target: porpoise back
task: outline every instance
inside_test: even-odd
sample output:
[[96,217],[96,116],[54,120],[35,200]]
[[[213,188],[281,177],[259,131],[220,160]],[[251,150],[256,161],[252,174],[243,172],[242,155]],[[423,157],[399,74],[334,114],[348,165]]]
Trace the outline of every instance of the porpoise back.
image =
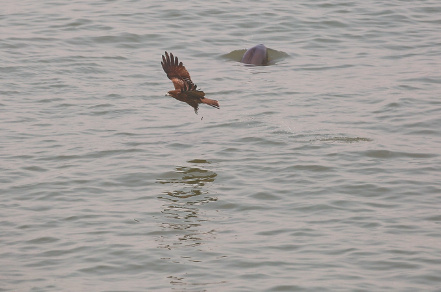
[[247,50],[243,56],[241,60],[241,62],[246,64],[261,65],[266,65],[268,62],[268,58],[267,49],[263,44],[259,44]]

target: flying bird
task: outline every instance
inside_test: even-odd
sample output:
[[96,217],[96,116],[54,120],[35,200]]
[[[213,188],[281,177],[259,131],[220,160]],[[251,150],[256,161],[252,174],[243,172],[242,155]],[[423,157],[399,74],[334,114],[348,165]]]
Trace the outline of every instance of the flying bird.
[[178,62],[178,58],[171,53],[169,55],[166,51],[164,55],[166,56],[162,55],[162,60],[161,64],[165,73],[166,73],[168,78],[172,81],[175,88],[175,90],[169,91],[167,94],[180,101],[185,102],[194,108],[195,113],[197,114],[199,104],[203,103],[219,109],[219,104],[217,100],[205,98],[205,93],[202,91],[197,89],[197,85],[193,83],[188,72],[182,62]]

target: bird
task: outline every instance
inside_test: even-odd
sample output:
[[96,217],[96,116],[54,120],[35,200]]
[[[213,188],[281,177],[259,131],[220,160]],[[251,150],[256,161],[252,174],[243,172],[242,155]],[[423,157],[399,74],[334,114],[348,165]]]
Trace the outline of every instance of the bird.
[[198,111],[199,104],[203,103],[218,109],[220,108],[217,100],[205,98],[205,93],[197,88],[197,85],[193,83],[188,72],[182,62],[179,62],[177,57],[172,54],[165,51],[165,55],[162,55],[162,60],[161,64],[163,69],[167,76],[173,83],[175,90],[168,91],[167,95],[168,95],[182,102],[185,102],[194,108],[196,115]]

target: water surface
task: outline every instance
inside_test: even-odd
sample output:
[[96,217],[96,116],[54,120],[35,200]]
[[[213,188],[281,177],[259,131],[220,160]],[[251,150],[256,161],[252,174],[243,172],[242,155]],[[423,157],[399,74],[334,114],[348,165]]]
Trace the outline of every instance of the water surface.
[[[223,1],[219,2],[87,1],[28,1],[6,4],[1,17],[0,114],[0,235],[0,291],[431,291],[441,288],[440,210],[441,198],[441,106],[440,41],[441,5],[436,1],[403,2],[307,1]],[[197,85],[222,106],[219,110],[206,106],[196,116],[190,106],[163,95],[174,87],[159,65],[164,51],[170,51],[181,59]],[[272,66],[246,66],[236,61],[241,52],[261,42],[280,56]]]

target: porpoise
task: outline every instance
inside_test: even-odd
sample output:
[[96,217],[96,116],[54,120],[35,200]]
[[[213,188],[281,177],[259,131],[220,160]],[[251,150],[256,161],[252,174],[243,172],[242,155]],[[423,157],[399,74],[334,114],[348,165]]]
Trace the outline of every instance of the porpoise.
[[267,49],[263,44],[259,44],[247,50],[243,56],[241,60],[241,62],[246,64],[261,65],[266,65],[268,62],[268,58]]

